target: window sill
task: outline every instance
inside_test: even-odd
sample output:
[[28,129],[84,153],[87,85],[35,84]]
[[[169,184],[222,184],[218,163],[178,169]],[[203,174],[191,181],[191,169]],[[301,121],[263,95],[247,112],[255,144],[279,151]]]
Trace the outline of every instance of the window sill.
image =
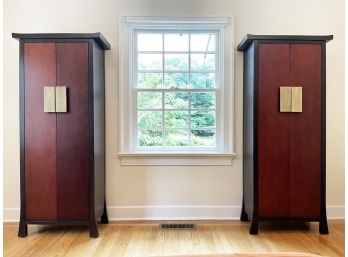
[[122,166],[228,166],[232,165],[232,159],[236,157],[236,153],[229,153],[207,152],[136,152],[126,153],[122,152],[117,154],[119,156]]

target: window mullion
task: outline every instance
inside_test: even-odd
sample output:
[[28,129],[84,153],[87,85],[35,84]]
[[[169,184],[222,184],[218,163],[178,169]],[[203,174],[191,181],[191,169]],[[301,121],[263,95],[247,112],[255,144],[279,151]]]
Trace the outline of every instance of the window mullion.
[[[188,132],[189,140],[189,148],[192,148],[191,139],[191,91],[189,91],[189,128]],[[189,78],[188,83],[189,87],[191,88],[191,34],[189,34],[189,58],[188,67],[189,69],[188,80]]]
[[189,148],[192,148],[191,139],[191,92],[189,92],[189,129],[188,133],[189,137]]
[[188,59],[189,57],[188,64],[189,73],[188,76],[189,74],[188,79],[188,84],[190,88],[191,84],[191,34],[189,34],[189,46]]
[[164,132],[165,134],[164,129],[164,124],[165,120],[164,113],[164,93],[162,90],[162,147],[164,147],[165,143],[164,145],[165,141],[164,138]]
[[165,84],[164,79],[164,69],[165,65],[164,50],[164,33],[162,33],[162,87],[164,87],[164,82]]
[[[162,86],[163,88],[165,83],[164,78],[164,73],[165,61],[164,54],[165,48],[164,37],[164,33],[162,33]],[[164,92],[162,89],[162,147],[166,146],[165,145],[164,134],[164,115]]]
[[217,92],[217,89],[213,88],[198,88],[194,89],[176,88],[161,88],[157,89],[151,88],[139,88],[138,91],[141,92],[177,92],[203,92],[201,93],[208,92]]
[[[190,50],[188,51],[166,51],[167,54],[187,54],[191,52]],[[139,54],[160,54],[163,52],[161,51],[138,51]],[[192,51],[193,54],[216,54],[216,52],[214,51]]]

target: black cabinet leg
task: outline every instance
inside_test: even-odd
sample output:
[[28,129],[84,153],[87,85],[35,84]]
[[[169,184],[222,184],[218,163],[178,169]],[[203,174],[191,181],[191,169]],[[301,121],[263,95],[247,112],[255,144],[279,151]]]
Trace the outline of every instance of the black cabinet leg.
[[327,218],[325,217],[326,218],[321,218],[319,222],[319,233],[322,234],[329,234],[328,226],[327,222]]
[[91,220],[90,223],[89,227],[90,237],[95,238],[97,238],[99,234],[98,232],[97,225],[96,221],[95,220]]
[[252,235],[257,235],[258,233],[258,221],[254,218],[253,217],[251,224],[250,231],[248,232]]
[[245,210],[244,203],[244,201],[243,201],[241,213],[240,220],[243,221],[249,221],[248,215]]
[[106,201],[104,201],[104,208],[103,213],[101,217],[101,224],[108,224],[108,218],[106,205]]
[[21,221],[20,222],[19,224],[18,237],[26,237],[28,233],[28,231],[27,224],[25,222]]

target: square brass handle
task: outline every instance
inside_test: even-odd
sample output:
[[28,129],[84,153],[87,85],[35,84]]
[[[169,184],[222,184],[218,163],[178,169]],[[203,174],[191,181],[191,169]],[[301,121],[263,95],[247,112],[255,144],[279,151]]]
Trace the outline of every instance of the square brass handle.
[[291,87],[280,87],[280,112],[291,112]]
[[50,113],[55,112],[55,87],[53,86],[45,86],[44,89],[44,112]]
[[67,90],[66,86],[45,86],[44,89],[44,112],[50,113],[57,112],[67,112]]
[[280,87],[280,112],[302,112],[302,87]]
[[67,112],[67,87],[65,86],[56,86],[56,100],[55,102],[56,112]]
[[302,87],[291,87],[291,112],[302,112]]

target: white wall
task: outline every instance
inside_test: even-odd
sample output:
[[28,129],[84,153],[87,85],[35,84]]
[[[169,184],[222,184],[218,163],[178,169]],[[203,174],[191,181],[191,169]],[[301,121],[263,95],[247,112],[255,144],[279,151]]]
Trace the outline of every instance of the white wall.
[[118,148],[118,119],[117,115],[118,77],[118,19],[120,15],[219,16],[235,16],[235,46],[246,33],[265,34],[333,34],[335,39],[327,45],[327,200],[329,217],[344,217],[344,32],[344,0],[213,0],[69,0],[4,0],[4,166],[4,220],[17,220],[19,211],[19,163],[18,42],[11,38],[11,33],[68,32],[102,32],[112,45],[112,50],[106,52],[106,169],[107,199],[111,218],[238,218],[242,197],[242,53],[235,53],[235,148],[238,155],[232,166],[218,167],[129,167],[121,166],[117,156]]

